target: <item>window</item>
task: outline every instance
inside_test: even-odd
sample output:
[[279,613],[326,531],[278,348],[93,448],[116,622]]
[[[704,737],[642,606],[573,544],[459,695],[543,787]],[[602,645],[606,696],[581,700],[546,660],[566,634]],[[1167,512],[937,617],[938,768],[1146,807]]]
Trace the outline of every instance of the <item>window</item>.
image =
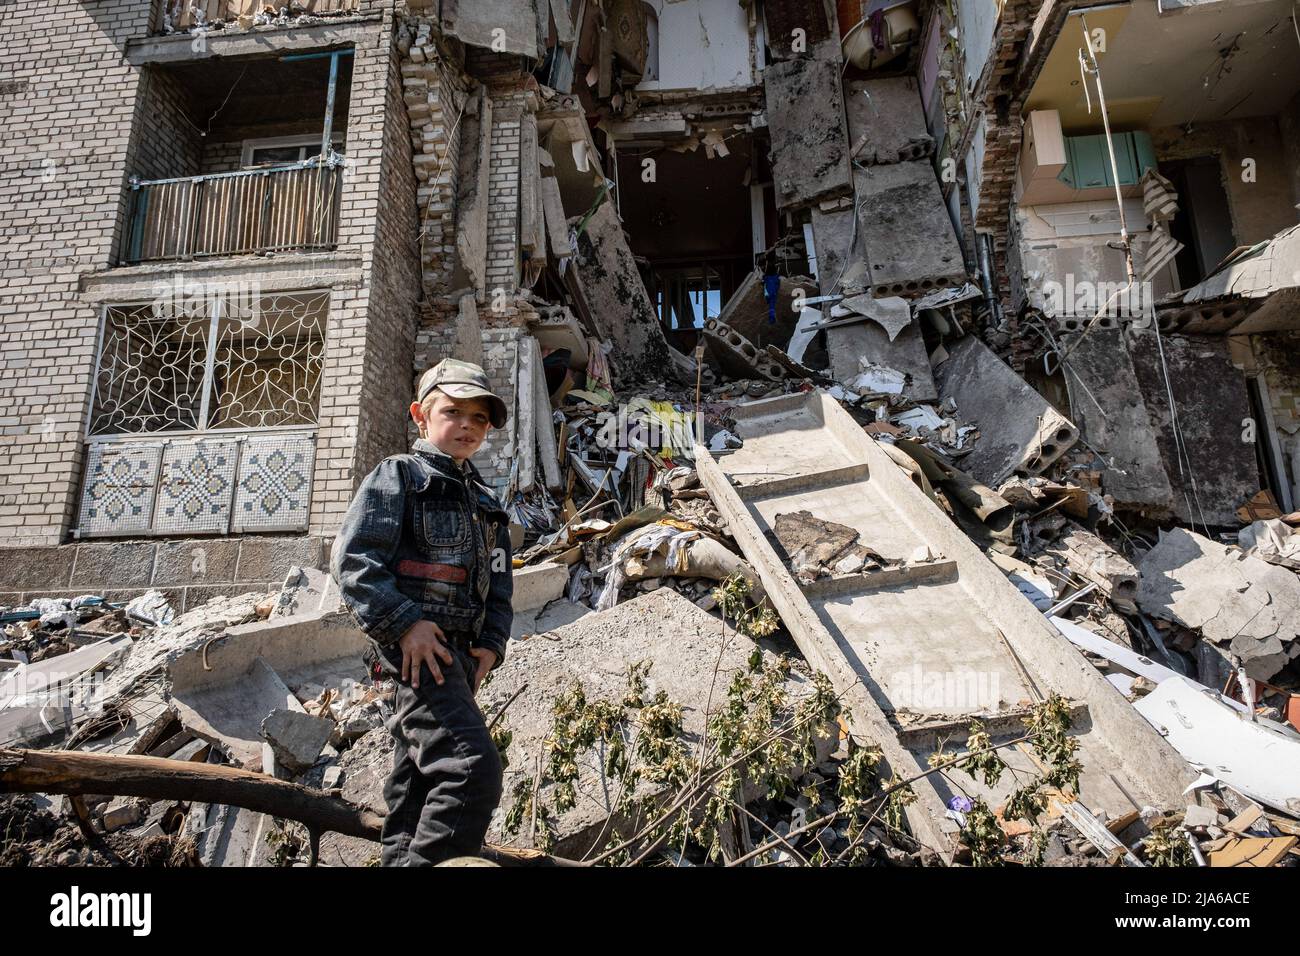
[[[243,145],[242,166],[246,169],[302,162],[320,155],[321,134],[244,140]],[[331,143],[334,153],[344,154],[344,136],[340,133],[331,136]]]
[[78,535],[166,534],[306,530],[329,297],[327,289],[256,296],[231,287],[207,294],[186,289],[150,303],[109,306],[105,309],[87,428],[89,448]]

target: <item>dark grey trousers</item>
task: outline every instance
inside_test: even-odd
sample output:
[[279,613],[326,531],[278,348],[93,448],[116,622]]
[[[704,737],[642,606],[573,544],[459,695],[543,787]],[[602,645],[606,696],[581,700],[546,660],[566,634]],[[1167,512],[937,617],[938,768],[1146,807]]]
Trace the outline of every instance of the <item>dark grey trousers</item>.
[[397,678],[394,715],[389,725],[395,739],[394,766],[383,790],[388,812],[382,828],[382,866],[430,866],[456,856],[477,856],[502,793],[502,764],[472,691],[471,676],[477,663],[464,646],[454,646],[452,666],[441,665],[445,683],[438,685],[423,664],[418,691],[400,680],[401,649],[394,647],[383,655],[386,673]]

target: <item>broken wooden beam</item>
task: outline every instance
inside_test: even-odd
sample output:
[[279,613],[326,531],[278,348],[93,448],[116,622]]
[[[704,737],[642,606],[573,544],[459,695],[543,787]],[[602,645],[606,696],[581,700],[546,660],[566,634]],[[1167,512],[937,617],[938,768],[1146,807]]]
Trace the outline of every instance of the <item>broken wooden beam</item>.
[[195,801],[236,806],[303,823],[312,829],[378,841],[382,822],[380,815],[319,791],[240,768],[142,756],[122,756],[65,751],[1,750],[0,755],[0,792],[31,792],[69,794],[104,794]]
[[[124,756],[66,751],[0,749],[0,793],[38,793],[71,795],[100,794],[211,803],[239,807],[299,822],[317,832],[333,832],[378,842],[384,816],[330,794],[240,768],[139,756]],[[533,851],[485,845],[482,856],[503,865],[542,866],[576,866],[582,864]]]

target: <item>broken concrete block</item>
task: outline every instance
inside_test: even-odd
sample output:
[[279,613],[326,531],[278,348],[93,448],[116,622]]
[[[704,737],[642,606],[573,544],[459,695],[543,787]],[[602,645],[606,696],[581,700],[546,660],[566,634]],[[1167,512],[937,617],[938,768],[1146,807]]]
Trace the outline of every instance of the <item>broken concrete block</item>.
[[1218,823],[1218,813],[1213,808],[1196,805],[1188,805],[1185,810],[1183,821],[1183,825],[1190,829],[1205,829]]
[[515,569],[513,575],[512,609],[516,611],[525,611],[540,608],[564,595],[569,579],[569,568],[564,564],[544,563]]
[[705,318],[704,333],[711,355],[728,377],[743,379],[759,377],[774,381],[781,381],[786,377],[782,366],[770,358],[765,352],[761,352],[742,334],[712,318]]
[[574,271],[588,313],[602,317],[614,349],[615,366],[623,379],[634,380],[640,377],[660,377],[670,365],[668,346],[623,231],[614,203],[606,199],[597,209],[578,238],[578,255],[573,259]]
[[104,810],[101,820],[104,831],[108,833],[136,824],[145,816],[138,798],[130,797],[115,797]]
[[934,142],[926,127],[925,116],[916,79],[910,76],[851,81],[844,84],[844,95],[850,142],[854,160],[864,165],[882,165],[926,159],[933,152]]
[[1078,430],[1034,389],[973,335],[949,346],[949,359],[936,369],[940,397],[954,400],[959,418],[980,428],[980,436],[971,453],[962,459],[962,469],[988,486],[996,487],[1013,472],[1022,471],[1032,475],[1040,474],[1078,440]]
[[512,53],[538,60],[536,0],[452,0],[437,5],[441,31],[467,44],[500,53]]
[[322,776],[322,789],[327,790],[341,788],[345,777],[345,771],[340,765],[333,765],[326,768]]
[[902,372],[907,378],[900,394],[916,402],[936,401],[939,394],[932,374],[930,362],[919,327],[915,324],[907,325],[891,342],[888,332],[874,320],[825,329],[833,376],[837,381],[851,382],[872,365]]
[[337,585],[328,572],[312,568],[293,567],[289,571],[270,612],[269,619],[319,612],[342,611],[343,603]]
[[261,733],[274,754],[277,765],[284,767],[293,773],[302,773],[315,763],[334,729],[334,722],[327,718],[314,716],[298,711],[276,708],[261,722]]
[[1121,610],[1136,610],[1135,601],[1138,593],[1140,574],[1134,565],[1097,536],[1076,524],[1070,522],[1056,539],[1045,546],[1044,551],[1058,558],[1070,570],[1086,580],[1097,584],[1103,593]]
[[763,75],[768,121],[771,137],[771,154],[777,207],[783,210],[808,206],[816,202],[853,193],[853,183],[840,79],[841,63],[815,59],[794,59],[767,65]]
[[[622,700],[629,666],[648,660],[647,699],[662,690],[672,700],[682,704],[685,736],[692,754],[698,746],[712,696],[714,710],[722,706],[733,675],[747,669],[747,660],[757,645],[670,588],[662,588],[550,632],[546,638],[520,641],[479,696],[484,713],[493,713],[520,691],[504,717],[514,735],[508,751],[503,792],[507,795],[495,815],[487,842],[504,844],[509,838],[501,830],[517,780],[533,778],[540,746],[553,727],[555,699],[581,681],[587,699]],[[606,798],[599,771],[600,761],[583,758],[576,787],[577,806],[552,818],[556,855],[580,859],[603,831],[602,844],[626,824],[617,820],[606,828],[617,785],[611,784]],[[793,706],[807,695],[812,686],[793,673],[787,685]],[[513,846],[531,846],[527,822]],[[543,783],[542,800],[551,805],[550,784]],[[652,785],[643,784],[645,796],[656,792]],[[351,799],[351,776],[343,792]]]
[[1249,677],[1268,681],[1289,661],[1291,650],[1300,634],[1300,581],[1292,571],[1272,565],[1182,528],[1162,533],[1158,544],[1142,559],[1138,605],[1148,613],[1200,631],[1206,640],[1240,659]]
[[939,288],[960,285],[966,281],[965,263],[933,169],[929,162],[919,161],[855,169],[859,232],[863,242],[871,291],[879,298],[893,295],[918,296]]

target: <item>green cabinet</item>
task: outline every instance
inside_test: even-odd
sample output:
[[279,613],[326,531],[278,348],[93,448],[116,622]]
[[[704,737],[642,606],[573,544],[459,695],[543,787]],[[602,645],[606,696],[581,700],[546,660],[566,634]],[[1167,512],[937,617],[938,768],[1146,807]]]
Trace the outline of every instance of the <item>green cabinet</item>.
[[[1074,189],[1081,190],[1114,186],[1105,135],[1097,135],[1065,137],[1067,164],[1058,175],[1059,180]],[[1140,131],[1113,135],[1120,186],[1135,185],[1147,169],[1156,167],[1155,154],[1149,134]]]

